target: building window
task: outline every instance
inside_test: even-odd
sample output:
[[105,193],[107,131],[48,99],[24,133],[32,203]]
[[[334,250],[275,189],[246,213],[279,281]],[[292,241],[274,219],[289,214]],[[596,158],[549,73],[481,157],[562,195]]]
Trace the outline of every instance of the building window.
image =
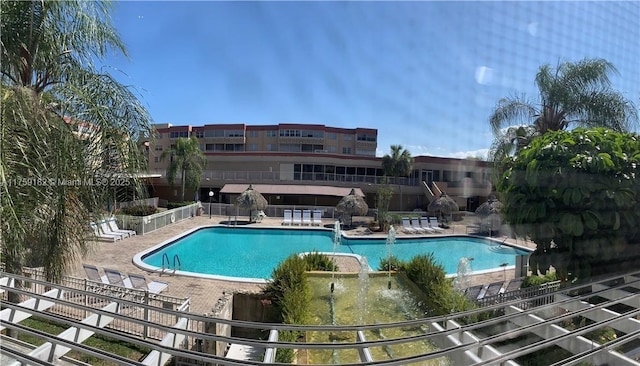
[[154,150],[157,151],[162,151],[163,149],[162,145],[155,145]]
[[254,144],[248,144],[247,147],[247,151],[257,151],[257,144],[252,143]]
[[328,146],[328,152],[331,153],[336,153],[337,149],[336,146]]
[[351,154],[351,148],[349,147],[343,147],[342,149],[342,153],[345,154]]
[[157,163],[159,163],[160,162],[160,158],[157,156],[154,157],[154,162]]
[[338,139],[337,138],[337,134],[332,132],[328,132],[330,133],[327,133],[327,139],[334,140]]
[[266,131],[266,137],[276,137],[278,131],[274,130],[268,130],[270,131]]
[[163,138],[163,134],[161,133],[155,133],[155,139],[161,139]]
[[195,134],[196,138],[204,138],[204,131],[200,130],[196,131]]
[[352,141],[353,139],[353,135],[351,134],[344,134],[343,136],[343,140],[346,141]]
[[357,136],[357,140],[360,141],[376,142],[376,137],[375,135],[359,134]]
[[259,136],[258,131],[254,130],[247,131],[248,133],[248,137],[253,138],[257,138]]
[[169,137],[172,139],[179,138],[188,138],[189,136],[189,132],[187,131],[182,131],[180,132],[171,132]]

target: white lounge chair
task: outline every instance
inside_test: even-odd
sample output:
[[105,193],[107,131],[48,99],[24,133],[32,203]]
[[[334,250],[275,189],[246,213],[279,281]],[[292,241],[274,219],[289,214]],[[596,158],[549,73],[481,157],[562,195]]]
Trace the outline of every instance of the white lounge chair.
[[105,220],[101,220],[99,223],[99,227],[101,231],[105,234],[109,235],[118,236],[122,239],[130,236],[129,235],[129,234],[122,233],[120,232],[116,232],[112,231],[108,224]]
[[411,228],[410,220],[408,217],[404,217],[403,219],[402,217],[402,222],[403,226],[402,231],[409,234],[415,234],[416,232],[416,231],[412,226]]
[[426,233],[427,231],[422,228],[419,223],[418,218],[414,217],[411,217],[410,220],[410,225],[414,230],[417,233]]
[[313,213],[312,221],[313,225],[318,226],[322,226],[322,211],[320,210],[314,210]]
[[105,268],[102,270],[104,270],[107,280],[110,285],[118,286],[130,289],[134,288],[133,287],[129,278],[128,278],[121,272],[117,270]]
[[116,219],[113,217],[106,220],[108,225],[112,232],[119,233],[127,234],[129,236],[137,235],[136,231],[134,230],[121,229],[118,227]]
[[117,235],[105,233],[101,231],[99,227],[94,223],[93,222],[89,224],[93,231],[93,234],[96,238],[108,241],[114,242],[121,239],[122,237],[121,235]]
[[293,210],[292,223],[292,225],[301,225],[302,223],[302,214],[301,210]]
[[105,284],[109,284],[109,282],[106,276],[101,276],[98,268],[95,266],[87,264],[83,264],[83,268],[88,279],[94,282]]
[[157,294],[159,293],[168,287],[167,283],[159,281],[155,281],[147,282],[145,276],[137,274],[133,274],[129,273],[129,279],[131,284],[134,289],[143,290],[153,294]]
[[303,210],[302,213],[302,225],[304,225],[311,226],[312,224],[311,211],[309,210]]
[[429,226],[433,229],[438,232],[442,232],[446,229],[444,229],[439,226],[439,223],[437,217],[429,217],[428,223],[429,221]]
[[423,217],[419,220],[419,224],[420,226],[425,232],[430,233],[435,233],[436,231],[436,230],[430,227],[429,222],[427,217]]
[[283,212],[283,218],[282,225],[292,225],[292,210],[286,209]]

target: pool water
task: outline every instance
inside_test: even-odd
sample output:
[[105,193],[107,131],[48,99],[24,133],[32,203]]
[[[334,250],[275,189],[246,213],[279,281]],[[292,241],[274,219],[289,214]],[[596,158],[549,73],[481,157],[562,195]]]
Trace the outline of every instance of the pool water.
[[[170,261],[172,269],[174,257],[178,256],[181,271],[210,275],[264,280],[270,278],[272,271],[290,254],[316,251],[332,253],[334,249],[333,240],[333,231],[328,229],[285,229],[209,227],[199,229],[169,243],[162,244],[137,255],[144,265],[161,268],[165,257],[165,269]],[[510,266],[514,266],[516,255],[529,253],[528,252],[480,238],[461,236],[457,237],[423,238],[397,238],[391,249],[391,254],[402,260],[409,260],[416,255],[432,253],[448,274],[455,274],[461,257],[473,257],[472,270],[477,271],[498,268],[506,263]],[[336,252],[354,254],[366,257],[372,269],[377,270],[381,260],[387,258],[388,252],[385,238],[374,239],[370,238],[356,239],[343,237],[340,245],[336,247]]]

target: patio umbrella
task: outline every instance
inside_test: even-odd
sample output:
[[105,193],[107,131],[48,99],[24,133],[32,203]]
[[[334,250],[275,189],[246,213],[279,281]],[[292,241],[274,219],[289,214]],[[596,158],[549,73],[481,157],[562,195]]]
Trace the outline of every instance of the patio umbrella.
[[502,218],[500,214],[503,204],[492,194],[488,199],[488,201],[484,203],[477,208],[475,212],[480,220],[481,226],[483,228],[488,228],[489,232],[499,229],[502,224]]
[[340,201],[336,207],[336,211],[342,214],[346,214],[350,216],[350,225],[352,222],[352,215],[365,215],[368,211],[368,206],[363,197],[356,194],[355,189],[352,189],[348,195],[343,197]]
[[250,211],[250,220],[252,221],[254,217],[252,214],[253,210],[264,210],[268,204],[267,200],[263,197],[261,193],[254,189],[251,184],[249,186],[236,200],[236,205],[243,208],[248,208]]
[[427,209],[431,212],[438,212],[440,217],[443,217],[443,215],[449,215],[453,212],[455,212],[459,210],[458,204],[450,197],[446,193],[442,193],[440,197],[434,200],[428,205]]

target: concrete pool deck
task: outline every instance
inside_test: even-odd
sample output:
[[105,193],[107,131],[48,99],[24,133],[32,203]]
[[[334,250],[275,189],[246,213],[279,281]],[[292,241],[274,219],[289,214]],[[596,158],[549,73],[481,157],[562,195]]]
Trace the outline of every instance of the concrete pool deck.
[[[229,217],[214,216],[210,219],[206,216],[198,216],[178,222],[145,235],[138,235],[115,242],[96,242],[94,248],[85,258],[76,263],[71,275],[80,278],[86,277],[82,267],[83,263],[92,264],[101,269],[106,268],[115,269],[125,273],[131,273],[144,274],[148,281],[155,280],[166,282],[170,285],[162,294],[178,297],[189,297],[191,301],[191,312],[199,314],[209,313],[224,293],[245,292],[259,292],[264,285],[244,282],[199,278],[147,272],[134,265],[132,259],[135,254],[175,237],[187,231],[201,226],[216,225],[226,221]],[[472,285],[486,284],[504,279],[508,280],[514,277],[514,271],[510,269],[470,276]],[[360,264],[354,257],[338,256],[336,261],[341,271],[348,272],[359,272]],[[369,233],[364,226],[351,230],[344,230],[347,235],[375,237],[386,238],[386,233]],[[465,234],[467,224],[463,221],[454,223],[451,228],[446,230],[442,235]],[[268,226],[281,227],[282,218],[265,218],[259,223],[254,223],[250,226]],[[531,243],[524,243],[521,239],[517,243],[512,239],[507,239],[506,243],[515,244],[533,249],[535,245]],[[325,226],[334,222],[329,219],[322,219]],[[304,226],[301,228],[317,228],[317,226]],[[398,231],[398,237],[407,235]],[[238,220],[248,220],[244,217]],[[501,241],[506,238],[502,236]]]

